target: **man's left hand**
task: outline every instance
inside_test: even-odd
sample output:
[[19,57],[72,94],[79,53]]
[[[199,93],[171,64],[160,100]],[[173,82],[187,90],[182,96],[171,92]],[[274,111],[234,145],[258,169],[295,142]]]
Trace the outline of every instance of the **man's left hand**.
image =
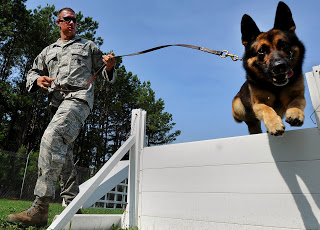
[[103,59],[102,59],[106,66],[105,68],[107,71],[111,71],[113,67],[114,66],[116,61],[115,60],[114,54],[112,52],[111,54],[105,55],[102,56]]

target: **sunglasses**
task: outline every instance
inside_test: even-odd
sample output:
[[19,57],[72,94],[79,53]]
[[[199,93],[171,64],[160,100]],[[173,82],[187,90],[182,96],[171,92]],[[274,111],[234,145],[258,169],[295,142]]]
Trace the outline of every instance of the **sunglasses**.
[[77,19],[72,17],[61,17],[63,18],[58,20],[60,21],[64,21],[68,23],[71,23],[69,22],[73,21],[73,23],[77,23]]

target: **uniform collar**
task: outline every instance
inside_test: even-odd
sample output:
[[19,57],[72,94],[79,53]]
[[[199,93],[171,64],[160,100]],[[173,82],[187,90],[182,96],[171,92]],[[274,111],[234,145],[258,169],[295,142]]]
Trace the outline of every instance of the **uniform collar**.
[[67,42],[67,43],[62,42],[61,38],[60,38],[53,44],[56,46],[63,46],[71,44],[76,41],[82,40],[80,39],[82,38],[77,35],[75,35],[75,37]]

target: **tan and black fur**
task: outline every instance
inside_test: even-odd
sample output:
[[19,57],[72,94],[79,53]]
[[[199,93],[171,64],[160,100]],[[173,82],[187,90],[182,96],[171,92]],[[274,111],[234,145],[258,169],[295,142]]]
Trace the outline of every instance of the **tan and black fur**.
[[285,128],[282,119],[285,115],[285,121],[292,126],[302,126],[305,117],[304,110],[306,104],[304,96],[304,80],[302,72],[302,65],[304,57],[305,49],[303,45],[295,34],[295,24],[292,18],[292,14],[288,6],[284,2],[279,2],[276,13],[274,28],[266,32],[261,32],[251,17],[245,14],[242,18],[241,24],[242,42],[245,47],[245,52],[243,58],[243,65],[247,74],[246,76],[247,80],[242,86],[240,90],[233,100],[232,105],[232,113],[235,121],[240,122],[244,121],[247,124],[250,134],[261,133],[261,121],[263,121],[269,133],[276,136],[283,135]]

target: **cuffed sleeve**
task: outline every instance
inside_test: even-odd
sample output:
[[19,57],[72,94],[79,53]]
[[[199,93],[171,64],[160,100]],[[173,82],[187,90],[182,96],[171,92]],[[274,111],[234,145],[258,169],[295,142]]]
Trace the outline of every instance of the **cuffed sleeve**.
[[[103,54],[99,48],[94,43],[90,41],[92,48],[92,63],[94,71],[97,72],[98,70],[104,63],[102,60],[102,56]],[[108,71],[105,69],[104,68],[101,74],[104,79],[111,83],[114,83],[116,79],[117,73],[116,74],[116,69],[113,67],[111,71]]]
[[108,82],[113,83],[116,81],[117,73],[116,69],[113,67],[111,71],[107,71],[105,68],[102,72],[102,74],[103,78],[107,80]]

